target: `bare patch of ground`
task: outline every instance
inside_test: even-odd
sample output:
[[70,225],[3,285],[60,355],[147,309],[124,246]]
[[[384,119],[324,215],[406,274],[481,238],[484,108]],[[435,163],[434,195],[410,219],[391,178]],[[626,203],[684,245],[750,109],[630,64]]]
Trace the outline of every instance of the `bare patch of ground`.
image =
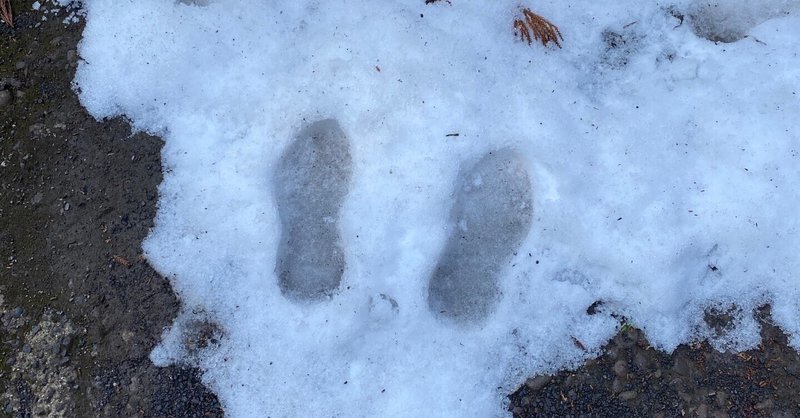
[[48,12],[49,3],[35,12],[27,1],[12,1],[16,25],[14,30],[0,25],[0,91],[6,100],[0,104],[0,284],[3,303],[0,312],[0,416],[19,417],[44,416],[222,416],[216,397],[201,384],[197,370],[174,367],[156,368],[147,357],[165,327],[170,324],[180,306],[167,282],[141,259],[141,242],[153,224],[157,199],[157,187],[161,180],[160,139],[142,134],[132,135],[125,120],[96,121],[84,112],[70,86],[79,58],[76,51],[83,24],[63,25],[69,11]]
[[769,308],[765,307],[756,313],[762,328],[762,343],[755,349],[740,353],[725,353],[717,351],[706,342],[689,346],[683,345],[670,355],[651,348],[641,331],[631,327],[621,332],[605,347],[603,355],[586,363],[583,367],[573,371],[564,371],[554,376],[539,376],[530,379],[510,397],[512,404],[511,409],[515,417],[565,416],[580,417],[757,417],[786,418],[800,416],[800,355],[787,345],[787,338],[780,329],[770,323]]

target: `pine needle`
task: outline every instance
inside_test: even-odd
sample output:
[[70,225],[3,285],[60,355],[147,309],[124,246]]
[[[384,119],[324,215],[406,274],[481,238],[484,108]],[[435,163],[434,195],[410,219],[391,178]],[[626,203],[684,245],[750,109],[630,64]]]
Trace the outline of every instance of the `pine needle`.
[[522,8],[522,18],[518,18],[514,20],[513,26],[515,30],[515,35],[518,36],[529,45],[535,40],[539,41],[544,47],[550,42],[554,42],[560,49],[563,37],[558,27],[541,16],[532,12],[529,8]]
[[13,28],[13,15],[11,9],[10,0],[0,0],[0,17],[8,26]]

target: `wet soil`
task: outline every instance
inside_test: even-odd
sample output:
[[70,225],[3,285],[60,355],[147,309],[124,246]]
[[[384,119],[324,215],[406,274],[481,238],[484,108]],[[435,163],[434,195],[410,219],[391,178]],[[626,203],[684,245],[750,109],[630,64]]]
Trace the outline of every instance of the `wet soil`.
[[627,327],[607,344],[602,355],[574,371],[564,371],[554,376],[542,376],[532,377],[510,397],[513,417],[705,417],[762,417],[785,418],[800,416],[800,355],[787,345],[787,338],[780,329],[770,323],[769,308],[764,306],[755,314],[761,325],[762,343],[755,349],[740,353],[723,353],[715,350],[705,342],[689,346],[683,345],[670,354],[653,349],[640,330]]
[[0,304],[0,416],[19,417],[42,416],[88,417],[93,416],[222,416],[216,397],[201,385],[196,369],[176,367],[156,368],[147,357],[165,327],[169,325],[180,307],[167,280],[158,275],[141,257],[141,242],[153,225],[161,173],[160,152],[163,143],[156,137],[131,133],[125,120],[96,121],[84,111],[70,85],[79,59],[75,50],[83,28],[82,23],[64,25],[65,9],[54,14],[31,10],[31,2],[11,1],[16,14],[14,30],[0,26],[0,91],[5,91],[6,103],[0,102]]
[[[62,24],[69,11],[46,14],[43,10],[31,11],[29,2],[13,0],[16,29],[0,26],[0,285],[0,417],[92,417],[96,416],[197,417],[223,416],[217,398],[201,384],[199,371],[189,367],[155,367],[147,356],[180,307],[168,281],[155,272],[142,258],[141,242],[153,225],[161,174],[159,138],[131,132],[125,119],[95,121],[80,105],[70,85],[79,59],[76,51],[83,23]],[[800,359],[779,329],[770,324],[767,306],[758,312],[765,341],[756,349],[740,354],[716,352],[706,343],[680,347],[671,355],[652,349],[640,331],[626,327],[605,348],[602,355],[578,369],[551,376],[532,377],[509,397],[514,417],[681,417],[800,417]]]

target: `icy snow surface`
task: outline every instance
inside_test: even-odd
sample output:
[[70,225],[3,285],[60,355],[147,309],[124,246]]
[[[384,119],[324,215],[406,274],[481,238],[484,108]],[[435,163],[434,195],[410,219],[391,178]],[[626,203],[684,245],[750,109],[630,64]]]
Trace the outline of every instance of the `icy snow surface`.
[[[626,317],[663,350],[685,342],[709,337],[718,348],[743,349],[759,341],[752,308],[771,302],[774,318],[800,349],[799,235],[800,133],[800,2],[787,0],[700,2],[589,1],[539,1],[528,5],[561,28],[563,49],[515,40],[511,23],[521,13],[518,0],[440,2],[426,6],[423,0],[230,1],[92,0],[84,2],[87,22],[75,84],[87,109],[98,118],[125,115],[135,128],[162,135],[164,175],[155,227],[143,246],[150,263],[171,280],[185,308],[152,357],[158,364],[185,362],[199,365],[230,417],[505,416],[505,396],[531,374],[572,366],[598,352]],[[708,307],[737,313],[735,330],[715,337],[701,318]],[[192,344],[203,320],[220,330],[211,342]],[[594,301],[604,301],[597,315],[586,314]]]

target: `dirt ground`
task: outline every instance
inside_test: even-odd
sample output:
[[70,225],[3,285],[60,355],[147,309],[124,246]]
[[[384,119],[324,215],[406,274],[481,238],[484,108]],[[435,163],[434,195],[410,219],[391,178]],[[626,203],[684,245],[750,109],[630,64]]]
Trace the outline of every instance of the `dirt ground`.
[[[141,258],[141,243],[153,223],[161,174],[159,138],[131,132],[125,120],[96,121],[84,111],[70,85],[78,61],[77,48],[83,24],[63,25],[64,9],[42,21],[44,10],[32,11],[28,0],[11,2],[16,13],[15,30],[0,26],[0,264],[0,417],[91,417],[95,416],[212,417],[223,415],[217,399],[200,381],[198,370],[187,367],[156,368],[147,357],[165,327],[170,324],[180,306],[168,283]],[[509,397],[514,417],[564,416],[585,417],[693,416],[704,417],[800,417],[800,357],[786,345],[786,337],[770,323],[768,306],[756,313],[762,322],[764,342],[756,350],[737,354],[716,352],[706,344],[680,348],[669,355],[652,349],[638,329],[626,328],[606,346],[603,355],[578,369],[553,376],[534,376]]]
[[14,417],[45,416],[83,417],[98,416],[222,416],[216,397],[202,386],[196,370],[174,367],[156,368],[147,357],[165,327],[172,322],[179,305],[167,282],[141,259],[141,243],[153,223],[161,174],[160,139],[142,134],[132,135],[125,120],[96,121],[83,110],[70,86],[78,60],[76,50],[83,24],[63,25],[66,10],[43,21],[44,10],[31,11],[30,2],[14,1],[15,30],[0,26],[0,89],[10,93],[10,103],[0,104],[0,278],[0,415]]

